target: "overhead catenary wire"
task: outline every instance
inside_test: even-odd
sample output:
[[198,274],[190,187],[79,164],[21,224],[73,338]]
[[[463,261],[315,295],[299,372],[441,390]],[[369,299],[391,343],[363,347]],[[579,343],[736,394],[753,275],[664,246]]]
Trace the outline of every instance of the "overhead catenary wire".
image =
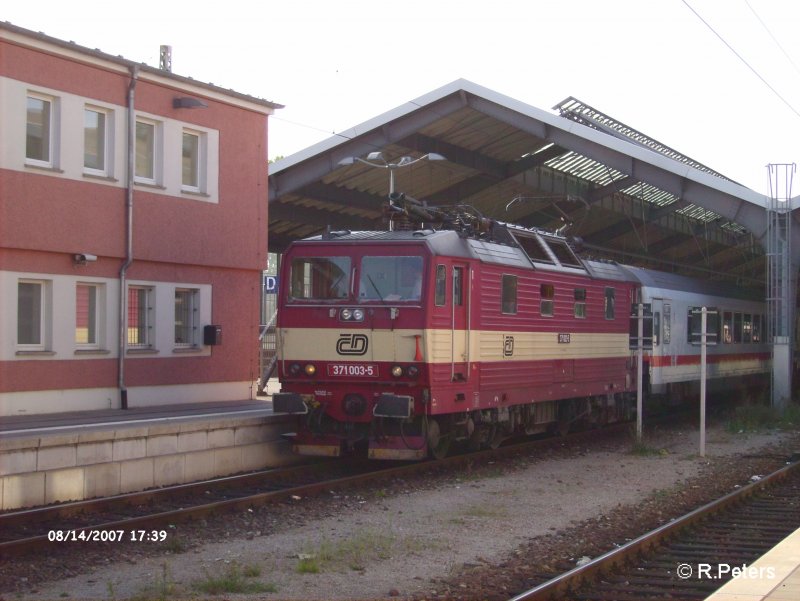
[[756,18],[790,63],[798,74],[800,74],[800,69],[778,40],[748,1],[749,0],[745,0],[745,3]]
[[800,117],[800,112],[796,109],[753,67],[716,31],[690,4],[687,0],[681,0],[703,24],[724,44],[738,59],[750,69],[753,74],[757,76],[796,116]]

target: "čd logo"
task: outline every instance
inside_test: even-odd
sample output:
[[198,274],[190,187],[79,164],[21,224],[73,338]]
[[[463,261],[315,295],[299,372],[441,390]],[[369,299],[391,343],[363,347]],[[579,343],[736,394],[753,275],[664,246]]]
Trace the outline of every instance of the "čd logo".
[[368,347],[368,337],[363,334],[341,334],[336,345],[336,350],[339,355],[354,356],[361,356],[366,354]]

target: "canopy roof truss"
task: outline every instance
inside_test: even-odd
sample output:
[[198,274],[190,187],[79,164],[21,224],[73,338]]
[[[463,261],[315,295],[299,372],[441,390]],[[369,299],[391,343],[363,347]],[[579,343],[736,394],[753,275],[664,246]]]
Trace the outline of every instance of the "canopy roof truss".
[[269,249],[279,252],[294,239],[317,234],[326,229],[381,229],[389,181],[388,171],[357,163],[340,167],[340,160],[378,150],[390,164],[405,156],[416,158],[436,152],[447,160],[417,162],[395,170],[396,190],[435,205],[468,204],[489,218],[564,232],[584,240],[584,255],[715,279],[728,278],[740,284],[763,287],[764,255],[762,244],[766,229],[765,198],[572,97],[556,106],[561,116],[544,112],[462,79],[270,166]]

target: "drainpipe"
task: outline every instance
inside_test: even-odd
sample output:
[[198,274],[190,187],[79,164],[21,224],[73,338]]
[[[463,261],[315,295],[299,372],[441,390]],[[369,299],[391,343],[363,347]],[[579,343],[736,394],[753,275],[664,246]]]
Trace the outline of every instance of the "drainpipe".
[[131,68],[131,78],[128,90],[127,162],[126,219],[126,250],[125,261],[120,269],[119,320],[118,377],[118,385],[120,393],[120,405],[123,410],[128,410],[127,388],[125,382],[125,356],[127,336],[127,294],[126,289],[127,271],[133,261],[133,195],[134,191],[136,122],[135,115],[135,90],[138,77],[139,66],[134,64]]

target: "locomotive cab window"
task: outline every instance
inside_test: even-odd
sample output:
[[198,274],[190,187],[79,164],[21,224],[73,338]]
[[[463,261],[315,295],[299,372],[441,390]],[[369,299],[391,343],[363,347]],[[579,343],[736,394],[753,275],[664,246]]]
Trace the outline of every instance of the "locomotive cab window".
[[362,258],[359,282],[359,298],[363,300],[404,301],[419,301],[421,297],[423,270],[422,256],[366,256]]
[[463,293],[464,271],[464,267],[453,267],[453,306],[463,306],[464,302]]
[[501,312],[504,314],[517,314],[517,276],[511,275],[502,275],[502,291]]
[[446,266],[441,264],[437,266],[435,288],[435,306],[444,306],[446,301],[446,290],[447,270]]
[[347,298],[350,290],[350,257],[296,257],[292,259],[290,281],[290,298],[297,300],[334,300]]

